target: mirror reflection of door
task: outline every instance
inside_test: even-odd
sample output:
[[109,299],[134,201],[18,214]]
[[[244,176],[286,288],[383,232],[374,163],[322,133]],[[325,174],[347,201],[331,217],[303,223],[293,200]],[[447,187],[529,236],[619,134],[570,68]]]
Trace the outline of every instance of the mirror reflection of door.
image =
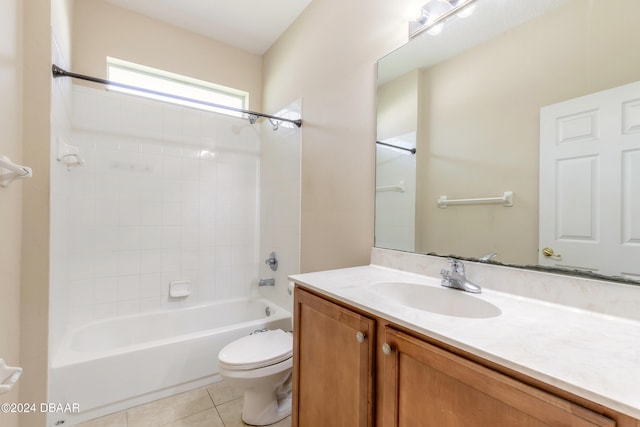
[[636,280],[640,280],[640,81],[540,108],[540,221],[539,264],[584,270]]

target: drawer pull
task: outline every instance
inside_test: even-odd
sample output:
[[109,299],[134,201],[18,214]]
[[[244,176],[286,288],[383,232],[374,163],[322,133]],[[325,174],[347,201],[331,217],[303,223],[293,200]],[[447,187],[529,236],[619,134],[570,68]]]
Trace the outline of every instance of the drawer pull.
[[384,343],[382,346],[382,350],[385,355],[391,355],[392,351],[392,350],[391,346],[387,343]]
[[357,332],[356,334],[356,338],[359,343],[363,343],[365,341],[366,335],[362,332]]

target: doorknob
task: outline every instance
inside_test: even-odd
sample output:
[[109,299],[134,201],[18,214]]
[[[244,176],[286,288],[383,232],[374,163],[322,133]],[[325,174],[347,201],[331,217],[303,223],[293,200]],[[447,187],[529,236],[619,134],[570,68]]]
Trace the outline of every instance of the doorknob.
[[562,256],[559,254],[555,253],[553,249],[549,247],[546,247],[542,249],[542,254],[546,257],[552,258],[555,259],[562,259]]

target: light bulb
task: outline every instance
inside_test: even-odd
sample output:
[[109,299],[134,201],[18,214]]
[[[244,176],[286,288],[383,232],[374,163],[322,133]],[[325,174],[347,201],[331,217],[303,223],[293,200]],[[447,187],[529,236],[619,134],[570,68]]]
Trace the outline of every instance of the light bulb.
[[445,25],[444,22],[441,22],[427,30],[427,33],[431,35],[436,35],[440,34],[443,30]]
[[458,16],[461,18],[465,18],[471,15],[475,11],[476,5],[477,4],[471,4],[473,5],[466,6],[464,9],[457,13],[457,17]]

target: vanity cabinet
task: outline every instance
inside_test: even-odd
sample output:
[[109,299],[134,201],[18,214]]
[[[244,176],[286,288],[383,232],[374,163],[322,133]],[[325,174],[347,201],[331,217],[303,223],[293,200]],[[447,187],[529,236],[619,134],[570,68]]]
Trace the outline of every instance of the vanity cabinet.
[[299,427],[432,427],[472,427],[501,426],[534,427],[548,426],[587,427],[640,427],[640,421],[606,408],[557,388],[441,343],[369,313],[296,286],[294,308],[294,361],[292,427]]
[[373,427],[374,387],[375,320],[328,301],[296,287],[295,291],[294,314],[293,404],[292,413],[292,427]]
[[383,384],[382,421],[379,425],[383,427],[454,426],[508,426],[531,427],[556,426],[602,426],[612,427],[616,425],[615,421],[597,414],[580,406],[496,372],[390,327],[385,327],[382,360]]

